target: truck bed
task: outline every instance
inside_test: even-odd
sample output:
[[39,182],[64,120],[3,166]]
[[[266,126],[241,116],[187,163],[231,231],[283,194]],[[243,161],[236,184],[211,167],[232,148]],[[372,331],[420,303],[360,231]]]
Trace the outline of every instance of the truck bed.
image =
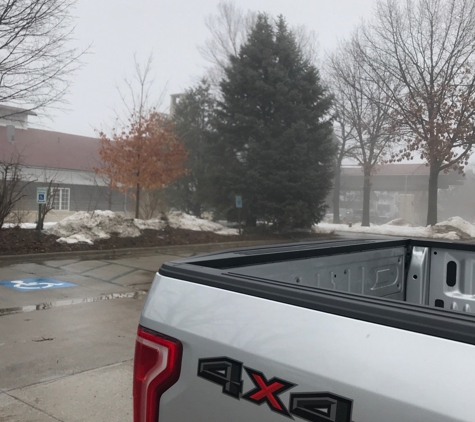
[[[475,310],[475,245],[469,244],[404,239],[392,240],[338,240],[280,245],[222,252],[165,263],[160,270],[161,275],[255,296],[293,305],[405,329],[473,344],[475,337],[472,332],[474,317],[465,315]],[[440,309],[450,310],[458,312],[439,312]]]
[[475,376],[472,361],[475,355],[474,283],[475,246],[470,244],[423,241],[407,239],[326,241],[243,249],[188,258],[164,264],[158,274],[147,299],[141,318],[141,327],[177,339],[184,348],[179,380],[160,399],[160,422],[190,421],[199,422],[276,421],[290,419],[323,422],[356,422],[447,421],[474,422],[475,407],[469,383]]

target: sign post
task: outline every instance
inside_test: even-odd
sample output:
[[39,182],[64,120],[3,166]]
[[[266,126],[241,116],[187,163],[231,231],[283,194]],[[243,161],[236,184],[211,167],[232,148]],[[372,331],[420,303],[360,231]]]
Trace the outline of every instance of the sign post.
[[242,196],[240,195],[236,195],[235,198],[236,207],[238,211],[238,219],[239,235],[241,235],[241,218],[242,200]]
[[37,187],[37,194],[38,214],[38,219],[37,230],[42,230],[41,217],[42,206],[47,203],[47,198],[48,188],[41,187]]

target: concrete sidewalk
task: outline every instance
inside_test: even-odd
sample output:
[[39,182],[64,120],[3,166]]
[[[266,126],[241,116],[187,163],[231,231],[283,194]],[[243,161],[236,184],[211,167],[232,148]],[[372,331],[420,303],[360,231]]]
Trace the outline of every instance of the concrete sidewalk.
[[0,317],[0,352],[1,356],[0,373],[0,421],[17,422],[81,422],[132,422],[132,397],[133,359],[137,326],[143,302],[142,298],[117,300],[63,307],[25,314],[13,314]]

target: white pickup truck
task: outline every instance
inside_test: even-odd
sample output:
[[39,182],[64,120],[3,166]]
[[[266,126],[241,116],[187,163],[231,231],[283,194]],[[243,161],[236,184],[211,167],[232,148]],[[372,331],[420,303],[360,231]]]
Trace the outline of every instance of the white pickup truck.
[[134,376],[134,422],[261,422],[289,420],[319,422],[475,422],[475,416],[475,249],[475,245],[404,239],[389,240],[339,240],[253,248],[199,256],[164,264],[156,276],[143,310],[137,337]]

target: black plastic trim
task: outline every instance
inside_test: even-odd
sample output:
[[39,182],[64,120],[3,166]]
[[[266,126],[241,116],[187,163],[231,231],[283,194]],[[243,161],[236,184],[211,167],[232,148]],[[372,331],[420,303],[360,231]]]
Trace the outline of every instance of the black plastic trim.
[[[232,269],[242,265],[251,265],[264,262],[273,262],[288,259],[299,259],[316,256],[321,256],[400,246],[421,246],[475,251],[475,245],[459,244],[464,248],[454,248],[454,244],[447,242],[435,242],[415,241],[407,240],[360,241],[359,245],[352,242],[314,242],[314,249],[304,249],[299,257],[298,244],[295,251],[279,252],[278,247],[274,247],[275,253],[260,255],[241,255],[236,251],[192,258],[164,264],[159,271],[160,275],[284,303],[350,318],[469,344],[475,344],[475,316],[417,305],[393,300],[373,298],[365,296],[314,288],[255,277],[248,277],[232,273]],[[230,271],[223,270],[223,261]],[[289,245],[283,245],[287,249]]]
[[227,269],[273,262],[297,260],[315,257],[366,251],[377,249],[391,248],[399,246],[407,246],[409,241],[402,239],[398,240],[387,240],[337,241],[333,240],[308,243],[297,243],[272,246],[262,246],[258,248],[252,248],[240,250],[227,251],[216,254],[202,256],[190,259],[181,259],[178,263],[189,263],[203,267],[219,269]]

